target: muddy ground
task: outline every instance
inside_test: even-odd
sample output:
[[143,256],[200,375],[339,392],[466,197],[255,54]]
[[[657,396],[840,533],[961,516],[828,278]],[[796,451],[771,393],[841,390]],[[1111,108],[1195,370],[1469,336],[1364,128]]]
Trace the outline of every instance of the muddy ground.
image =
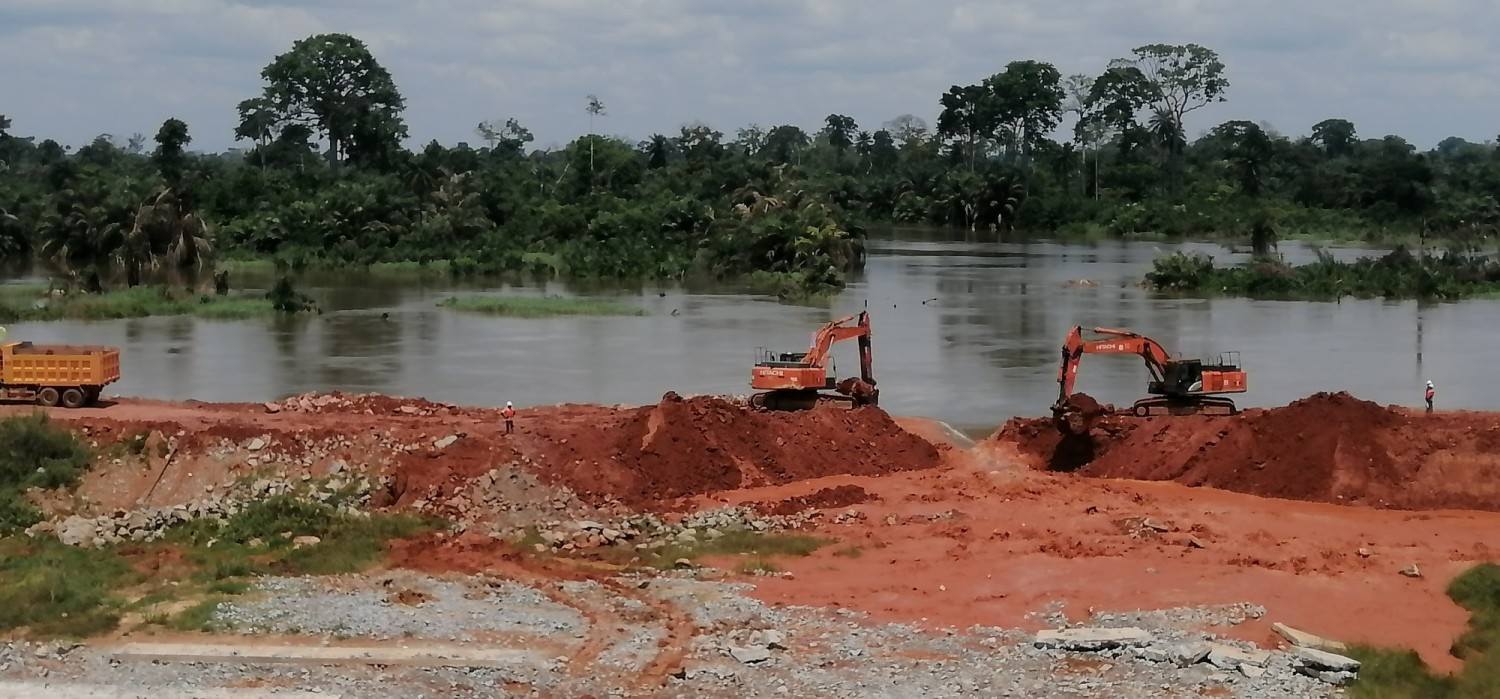
[[[1272,650],[1285,644],[1270,628],[1278,622],[1341,641],[1412,647],[1439,669],[1458,667],[1447,651],[1468,617],[1443,594],[1447,581],[1476,562],[1500,560],[1500,492],[1494,484],[1500,416],[1474,413],[1420,414],[1324,393],[1283,408],[1220,418],[1095,416],[1086,435],[1065,435],[1048,419],[1015,419],[979,445],[957,444],[940,425],[867,409],[767,415],[721,399],[667,395],[657,405],[629,408],[571,405],[522,410],[510,435],[496,411],[377,396],[298,396],[276,404],[228,405],[117,399],[107,406],[52,414],[105,448],[132,438],[147,443],[94,469],[72,497],[52,497],[45,503],[58,520],[183,505],[223,496],[248,481],[359,474],[374,484],[368,507],[436,515],[457,523],[456,532],[393,544],[387,572],[336,580],[268,580],[223,613],[226,631],[197,641],[271,634],[280,643],[407,639],[524,649],[530,654],[507,672],[398,669],[280,674],[275,668],[179,669],[194,687],[247,686],[249,676],[277,686],[372,697],[446,686],[444,696],[605,696],[893,696],[912,695],[1117,696],[1234,696],[1332,695],[1332,686],[1297,675],[1180,668],[1131,655],[1084,657],[1031,648],[1030,633],[1071,621],[1121,625],[1126,618],[1172,643],[1206,635]],[[807,557],[778,557],[772,573],[747,569],[732,555],[706,569],[639,571],[617,552],[647,551],[642,512],[664,522],[712,516],[693,532],[743,524],[796,530],[832,541]],[[43,670],[84,682],[138,687],[161,681],[170,671],[108,662],[110,648],[159,633],[141,627],[73,649],[66,664],[16,647],[0,652],[0,676],[27,681]],[[351,633],[351,623],[393,606],[413,612]],[[770,657],[745,661],[731,651],[753,646]],[[410,592],[390,603],[392,584]],[[793,638],[767,644],[765,631]]]

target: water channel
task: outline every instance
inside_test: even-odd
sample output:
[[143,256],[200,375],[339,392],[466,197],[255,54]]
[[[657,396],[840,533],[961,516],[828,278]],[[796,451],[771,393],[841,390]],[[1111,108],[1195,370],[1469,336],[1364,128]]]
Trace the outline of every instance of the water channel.
[[[1428,303],[1345,299],[1337,303],[1162,296],[1137,286],[1158,254],[1181,248],[1204,250],[1224,262],[1244,259],[1219,244],[1119,241],[1071,242],[960,231],[898,230],[873,233],[867,267],[826,309],[784,304],[736,286],[666,283],[587,289],[556,282],[466,286],[439,279],[353,273],[305,275],[298,287],[321,301],[324,315],[235,321],[166,317],[97,322],[20,323],[8,327],[10,339],[121,346],[124,378],[108,392],[134,396],[211,401],[266,401],[305,391],[379,392],[460,404],[653,403],[669,390],[684,394],[745,394],[756,347],[801,351],[821,322],[868,307],[874,328],[875,373],[888,411],[943,420],[971,434],[983,434],[1014,415],[1043,415],[1057,396],[1055,377],[1061,341],[1072,325],[1125,327],[1147,334],[1182,356],[1216,357],[1220,351],[1238,351],[1249,374],[1249,391],[1235,399],[1243,407],[1281,405],[1317,391],[1345,390],[1374,402],[1418,405],[1425,379],[1436,382],[1440,408],[1500,409],[1500,398],[1478,358],[1489,354],[1485,338],[1500,326],[1500,305],[1490,301]],[[574,317],[528,320],[478,316],[436,307],[439,300],[458,293],[592,294],[612,297],[647,308],[646,317]],[[1106,402],[1125,404],[1145,395],[1147,373],[1140,359],[1092,355],[1084,360],[1077,387]],[[858,373],[853,343],[835,349],[840,377]],[[1292,263],[1309,261],[1315,253],[1305,244],[1283,243],[1280,252]],[[270,278],[240,275],[235,285],[266,287]],[[1335,248],[1340,258],[1369,254],[1357,248]]]

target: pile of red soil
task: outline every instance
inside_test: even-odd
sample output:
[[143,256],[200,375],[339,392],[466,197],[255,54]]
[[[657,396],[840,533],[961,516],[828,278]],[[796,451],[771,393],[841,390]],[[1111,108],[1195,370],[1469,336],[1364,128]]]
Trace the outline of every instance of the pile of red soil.
[[761,412],[709,396],[686,399],[669,392],[658,405],[632,410],[624,420],[602,426],[575,425],[546,437],[550,442],[540,476],[589,498],[614,498],[635,507],[661,506],[675,499],[733,489],[774,485],[833,475],[873,475],[932,468],[940,464],[939,452],[932,444],[899,427],[885,412],[872,406],[855,409],[824,407],[802,412]]
[[1011,420],[992,439],[1013,444],[1041,468],[1098,477],[1172,481],[1279,498],[1366,504],[1382,507],[1500,509],[1500,424],[1492,417],[1470,414],[1413,415],[1339,393],[1320,393],[1276,409],[1252,410],[1230,417],[1185,416],[1144,418],[1114,415],[1099,418],[1082,436],[1060,431],[1052,418]]
[[810,509],[828,509],[843,508],[880,499],[859,486],[851,485],[843,485],[830,488],[824,488],[808,495],[798,496],[775,502],[755,503],[754,508],[762,514],[788,516],[797,514]]

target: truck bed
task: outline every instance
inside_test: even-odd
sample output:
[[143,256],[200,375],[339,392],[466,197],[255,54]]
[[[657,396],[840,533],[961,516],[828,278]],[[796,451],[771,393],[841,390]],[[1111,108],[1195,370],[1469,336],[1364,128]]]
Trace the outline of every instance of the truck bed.
[[119,352],[117,348],[100,346],[66,345],[34,345],[28,342],[0,344],[0,382],[9,387],[84,387],[99,388],[110,384],[120,379]]

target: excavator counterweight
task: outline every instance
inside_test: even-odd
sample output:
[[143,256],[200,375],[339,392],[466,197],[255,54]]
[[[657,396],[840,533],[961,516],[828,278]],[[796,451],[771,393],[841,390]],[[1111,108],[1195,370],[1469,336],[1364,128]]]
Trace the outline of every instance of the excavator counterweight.
[[[826,324],[815,333],[810,347],[806,352],[782,353],[761,349],[752,370],[751,387],[763,392],[752,394],[751,406],[772,410],[806,410],[823,403],[854,407],[878,404],[879,391],[875,387],[871,341],[871,326],[868,312],[862,312],[857,315],[834,320]],[[861,377],[835,381],[831,351],[833,344],[851,339],[858,339]],[[828,395],[823,391],[835,391],[838,395]]]
[[[1131,411],[1137,416],[1210,414],[1231,415],[1239,413],[1234,401],[1219,394],[1246,392],[1247,376],[1234,352],[1224,353],[1215,364],[1198,359],[1175,359],[1156,341],[1131,331],[1096,327],[1092,332],[1107,338],[1089,341],[1083,339],[1084,328],[1074,326],[1064,343],[1058,376],[1059,398],[1052,411],[1061,421],[1074,411],[1069,401],[1083,354],[1132,354],[1142,357],[1151,375],[1147,391],[1152,396],[1135,402]],[[1066,422],[1076,432],[1077,420]]]

